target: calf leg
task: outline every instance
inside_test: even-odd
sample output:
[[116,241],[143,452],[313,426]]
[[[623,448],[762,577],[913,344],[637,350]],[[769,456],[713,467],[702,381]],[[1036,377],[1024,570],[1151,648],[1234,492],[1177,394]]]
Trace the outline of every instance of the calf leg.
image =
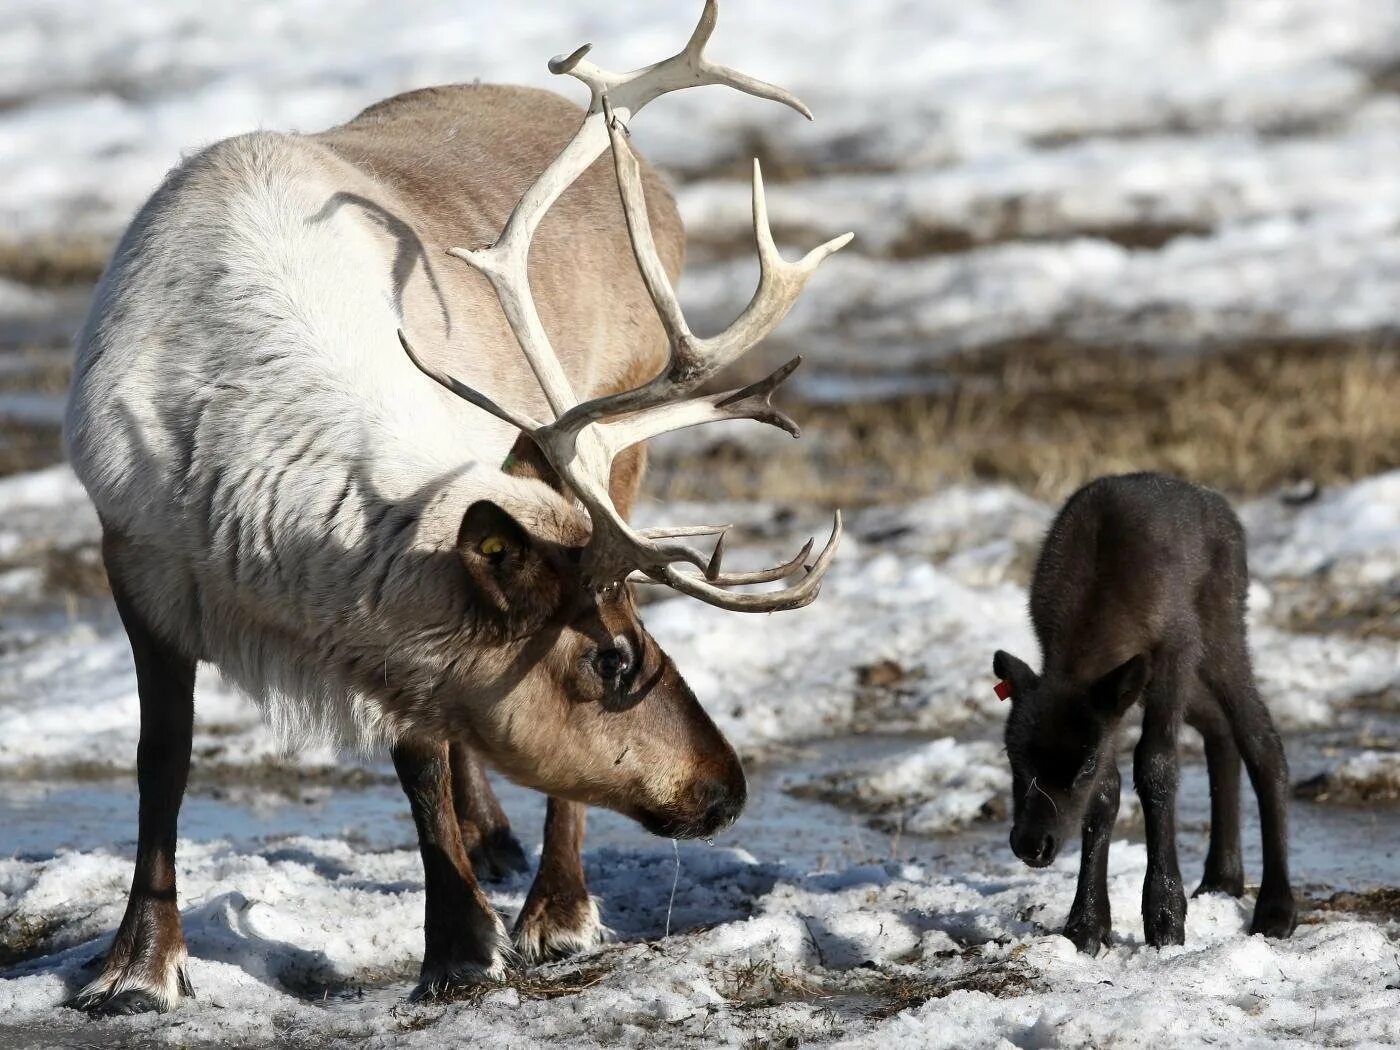
[[1160,661],[1146,695],[1142,735],[1134,756],[1134,780],[1144,811],[1148,860],[1143,893],[1143,918],[1146,943],[1156,947],[1184,943],[1186,904],[1178,862],[1176,842],[1175,807],[1179,775],[1177,746],[1181,713],[1177,697],[1178,677],[1172,664]]
[[509,822],[496,797],[479,756],[464,744],[452,743],[450,749],[452,796],[462,842],[478,877],[490,880],[497,880],[528,870],[529,865],[519,842],[512,833]]
[[590,949],[600,942],[604,933],[596,903],[588,892],[581,860],[581,853],[585,831],[586,806],[550,797],[548,804],[540,866],[515,926],[514,936],[517,949],[525,960],[535,962]]
[[1263,846],[1263,874],[1250,932],[1276,937],[1288,937],[1296,927],[1297,913],[1289,876],[1288,851],[1287,800],[1289,777],[1286,755],[1270,714],[1259,696],[1246,652],[1238,652],[1211,675],[1211,683],[1233,726],[1236,741],[1258,800]]
[[175,859],[178,814],[186,785],[191,754],[195,663],[156,638],[113,578],[114,597],[134,654],[142,724],[137,757],[139,812],[137,856],[126,911],[100,975],[66,1004],[100,1014],[126,1014],[168,1010],[193,991],[186,972],[186,949],[177,902]]
[[395,769],[412,808],[424,869],[425,895],[424,951],[419,984],[411,997],[417,1000],[434,997],[461,987],[504,978],[503,949],[507,943],[500,919],[481,891],[462,842],[452,799],[452,780],[448,744],[403,739],[391,751]]
[[1209,846],[1202,881],[1192,896],[1216,892],[1238,897],[1242,895],[1244,882],[1240,827],[1240,756],[1228,718],[1212,696],[1198,698],[1188,712],[1186,721],[1201,733],[1205,747],[1211,806]]
[[1095,954],[1100,945],[1108,943],[1111,926],[1111,919],[1107,885],[1107,873],[1109,845],[1120,802],[1121,778],[1116,765],[1105,772],[1087,806],[1084,817],[1080,870],[1076,895],[1063,934],[1072,941],[1080,952]]

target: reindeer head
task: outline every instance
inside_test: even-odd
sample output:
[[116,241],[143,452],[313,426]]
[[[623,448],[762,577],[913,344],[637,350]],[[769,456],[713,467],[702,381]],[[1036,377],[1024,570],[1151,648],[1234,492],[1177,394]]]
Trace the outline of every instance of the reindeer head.
[[[703,53],[718,14],[716,0],[707,0],[702,18],[684,51],[630,74],[610,73],[585,60],[588,46],[550,62],[552,72],[574,76],[590,88],[592,100],[578,132],[523,195],[494,246],[449,253],[486,275],[556,418],[544,423],[507,407],[422,362],[401,330],[400,341],[415,365],[443,387],[523,431],[523,458],[538,461],[531,473],[557,491],[546,515],[533,505],[526,516],[492,504],[475,504],[465,515],[458,547],[475,597],[493,612],[498,640],[482,649],[493,668],[490,713],[466,728],[489,758],[514,778],[546,791],[627,812],[663,835],[706,834],[738,815],[745,783],[734,753],[636,616],[630,584],[659,584],[730,611],[768,612],[801,607],[813,601],[841,538],[840,514],[825,547],[809,565],[810,542],[789,562],[751,573],[723,569],[725,525],[632,529],[610,496],[612,465],[621,453],[655,435],[712,421],[749,417],[797,434],[797,426],[769,403],[772,391],[797,368],[797,359],[750,387],[713,395],[696,394],[701,386],[767,336],[784,318],[820,262],[851,239],[849,234],[822,245],[794,264],[780,256],[768,226],[761,174],[754,166],[753,209],[761,276],[751,303],[726,331],[705,339],[691,333],[652,238],[638,161],[627,143],[626,121],[662,94],[686,87],[716,83],[787,104],[810,118],[805,105],[783,90],[711,62]],[[527,265],[532,237],[550,206],[609,147],[634,256],[669,341],[669,365],[638,388],[579,403],[547,336],[530,292]],[[757,593],[734,588],[796,577],[789,587]],[[708,556],[681,541],[700,536],[718,537]]]
[[1068,836],[1079,828],[1088,802],[1106,769],[1116,761],[1115,748],[1118,726],[1123,715],[1141,695],[1149,674],[1146,658],[1137,655],[1086,686],[1060,682],[1036,675],[1023,661],[999,650],[993,659],[993,672],[1009,686],[1011,705],[1005,729],[1005,744],[1013,775],[1013,827],[1009,841],[1014,853],[1032,868],[1050,865]]

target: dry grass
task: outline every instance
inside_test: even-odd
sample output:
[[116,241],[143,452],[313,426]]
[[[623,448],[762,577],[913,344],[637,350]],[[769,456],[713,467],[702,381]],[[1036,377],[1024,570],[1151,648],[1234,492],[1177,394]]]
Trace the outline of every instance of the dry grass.
[[21,240],[0,239],[0,277],[32,286],[47,288],[74,287],[94,284],[102,272],[113,246],[108,238],[95,236],[77,237],[45,236]]
[[888,1001],[869,1012],[871,1019],[883,1020],[909,1009],[914,1009],[934,999],[939,999],[958,991],[982,992],[997,998],[1013,998],[1039,990],[1041,986],[1023,968],[988,965],[946,980],[899,977],[892,979],[885,993]]
[[804,426],[804,442],[765,446],[761,456],[731,444],[712,445],[702,453],[654,456],[649,485],[659,499],[767,498],[781,501],[852,505],[902,500],[934,493],[951,480],[1009,481],[1041,498],[1057,500],[1099,474],[1157,468],[1246,496],[1306,477],[1321,484],[1367,476],[1400,465],[1400,364],[1389,348],[1277,344],[1197,357],[1168,357],[1046,344],[1005,348],[997,354],[948,362],[945,389],[877,402],[790,408]]
[[44,468],[62,461],[63,457],[61,430],[56,426],[38,426],[31,424],[23,424],[0,419],[0,477]]

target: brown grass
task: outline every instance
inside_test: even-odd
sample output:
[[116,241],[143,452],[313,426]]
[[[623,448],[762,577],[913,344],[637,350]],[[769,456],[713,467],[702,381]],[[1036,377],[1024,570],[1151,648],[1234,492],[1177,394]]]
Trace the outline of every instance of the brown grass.
[[40,426],[12,422],[0,419],[0,477],[47,467],[62,461],[63,457],[61,430],[56,426]]
[[101,274],[112,249],[112,242],[103,236],[76,237],[44,236],[20,240],[0,239],[0,277],[21,283],[44,288],[74,287],[94,284]]
[[761,456],[732,444],[715,445],[698,454],[655,455],[648,485],[661,499],[766,498],[779,501],[853,505],[903,500],[933,493],[952,480],[1004,481],[1047,499],[1059,499],[1096,475],[1141,469],[1162,469],[1240,495],[1254,495],[1302,478],[1322,484],[1367,476],[1400,464],[1400,362],[1389,348],[1278,344],[1204,356],[1174,357],[1046,344],[1005,348],[997,354],[948,362],[945,389],[877,402],[789,407],[804,427],[804,442],[765,447]]

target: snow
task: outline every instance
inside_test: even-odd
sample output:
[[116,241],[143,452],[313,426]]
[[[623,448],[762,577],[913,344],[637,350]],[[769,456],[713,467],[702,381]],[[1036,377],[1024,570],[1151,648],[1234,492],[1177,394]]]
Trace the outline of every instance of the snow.
[[[735,850],[682,847],[674,936],[656,944],[671,882],[670,855],[591,855],[588,874],[620,939],[582,963],[545,967],[545,978],[565,983],[582,967],[584,990],[556,999],[532,998],[527,985],[491,993],[478,1002],[420,1008],[355,994],[353,987],[392,978],[406,988],[416,963],[422,901],[415,853],[366,853],[326,839],[293,839],[245,854],[218,842],[186,845],[181,860],[191,975],[199,996],[174,1014],[92,1022],[51,1007],[85,973],[94,935],[117,922],[126,859],[103,853],[0,862],[0,898],[13,913],[55,923],[63,949],[0,985],[0,1018],[20,1032],[31,1024],[51,1039],[139,1039],[190,1044],[273,1041],[293,1045],[349,1038],[378,1045],[425,1046],[460,1040],[487,1047],[531,1045],[740,1045],[750,1029],[849,1046],[1101,1045],[1130,1033],[1133,1042],[1237,1046],[1390,1043],[1400,1037],[1393,943],[1384,926],[1328,917],[1280,943],[1247,937],[1248,904],[1214,896],[1192,902],[1184,948],[1145,949],[1137,912],[1145,863],[1144,848],[1117,842],[1111,854],[1110,894],[1117,930],[1113,945],[1094,959],[1076,955],[1068,942],[1046,931],[1062,920],[1073,890],[1074,857],[1042,873],[1008,867],[960,876],[937,875],[911,863],[869,863],[830,873],[800,873]],[[523,899],[523,878],[493,892],[493,903],[510,911]],[[902,995],[915,1005],[889,1020],[878,1015]],[[1015,993],[1006,999],[990,993],[1004,981]]]
[[825,776],[801,789],[835,803],[882,815],[881,824],[916,834],[937,835],[987,817],[994,803],[1005,796],[1011,781],[1005,758],[997,745],[985,741],[962,742],[943,736],[895,758]]
[[[0,969],[0,1044],[361,1045],[750,1045],[760,1039],[846,1046],[1392,1045],[1400,1041],[1396,923],[1315,911],[1286,943],[1246,937],[1251,900],[1194,899],[1184,948],[1145,948],[1139,911],[1146,853],[1128,840],[1110,853],[1114,945],[1091,960],[1056,935],[1074,893],[1074,851],[1042,873],[1020,867],[1004,847],[1005,767],[989,656],[1000,647],[1037,661],[1026,613],[1026,569],[1055,508],[1002,485],[955,485],[924,501],[858,511],[820,601],[797,614],[742,618],[675,598],[649,605],[645,619],[769,793],[716,848],[625,838],[600,814],[585,864],[616,941],[577,960],[538,969],[468,1004],[408,1006],[421,948],[422,873],[395,787],[378,783],[335,809],[366,760],[319,749],[287,755],[250,704],[207,668],[198,678],[195,775],[220,786],[190,797],[180,848],[180,899],[198,997],[169,1016],[92,1021],[53,1007],[88,975],[122,914],[136,824],[126,816],[139,710],[127,642],[108,602],[53,600],[51,559],[96,569],[99,524],[71,471],[59,467],[0,480],[0,948],[33,942],[37,955]],[[904,390],[943,353],[1041,336],[1092,346],[1393,338],[1400,257],[1400,97],[1382,82],[1400,56],[1400,5],[1390,0],[1006,0],[990,3],[810,0],[796,19],[791,4],[727,2],[712,47],[715,58],[797,90],[818,121],[717,89],[668,97],[633,123],[640,149],[671,172],[696,248],[682,291],[698,331],[728,323],[753,290],[745,157],[764,152],[773,225],[788,252],[851,228],[858,240],[828,264],[776,337],[810,355],[807,393]],[[8,0],[0,31],[0,248],[59,237],[110,242],[172,164],[218,138],[256,128],[319,130],[398,90],[476,78],[582,91],[546,73],[545,58],[592,39],[598,62],[625,69],[673,51],[691,31],[697,3],[422,0],[411,13],[363,0],[212,0],[198,5]],[[1267,497],[1240,507],[1251,538],[1251,643],[1262,691],[1290,742],[1333,738],[1321,765],[1334,802],[1393,795],[1398,778],[1383,700],[1400,690],[1400,654],[1387,633],[1303,632],[1287,616],[1298,595],[1391,596],[1400,578],[1400,470],[1291,502]],[[12,382],[69,335],[86,289],[31,287],[0,275],[0,423],[54,424],[59,403]],[[1384,813],[1356,826],[1337,805],[1325,811],[1336,826],[1294,859],[1315,892],[1397,882]],[[67,848],[11,848],[5,813],[78,805],[83,793],[121,796]],[[736,520],[735,566],[790,551],[795,525],[772,507],[669,508],[666,520]],[[529,887],[522,876],[488,889],[509,922]],[[1381,729],[1346,737],[1358,708]],[[399,818],[367,835],[367,822],[393,807]],[[1123,835],[1139,815],[1125,792]],[[267,801],[309,813],[293,823]],[[296,791],[265,789],[273,770]]]
[[1280,513],[1276,505],[1250,517],[1250,524],[1261,540],[1252,551],[1252,571],[1267,578],[1304,577],[1323,572],[1355,585],[1379,584],[1400,575],[1400,471],[1393,471],[1325,495],[1290,512]]
[[[1245,937],[1251,900],[1199,899],[1191,904],[1185,948],[1146,949],[1138,913],[1146,854],[1132,842],[1114,843],[1110,870],[1116,941],[1097,960],[1078,956],[1056,935],[1074,891],[1075,855],[1038,874],[1018,866],[1001,845],[930,864],[851,844],[799,865],[739,827],[729,838],[747,848],[681,845],[678,877],[666,843],[606,845],[586,853],[589,880],[616,941],[576,961],[552,965],[470,1004],[407,1007],[421,945],[422,888],[417,852],[331,832],[263,837],[252,836],[183,838],[180,848],[181,902],[198,996],[168,1017],[89,1022],[52,1007],[84,978],[122,914],[134,825],[113,829],[113,846],[19,854],[0,861],[0,935],[38,930],[47,948],[0,979],[0,1032],[189,1043],[370,1041],[397,1047],[471,1038],[487,1046],[634,1044],[739,1045],[754,1031],[851,1046],[1097,1045],[1119,1037],[1243,1047],[1324,1037],[1344,1045],[1400,1039],[1391,927],[1328,912],[1281,944]],[[962,485],[911,506],[875,508],[852,515],[847,545],[818,604],[784,617],[740,618],[676,598],[649,605],[645,618],[729,736],[749,756],[855,731],[937,734],[876,758],[827,758],[824,773],[792,779],[796,794],[836,804],[875,822],[919,857],[934,836],[1000,825],[1008,774],[993,735],[1001,716],[987,662],[997,646],[1035,656],[1025,611],[1023,546],[1033,547],[1054,509],[1008,488]],[[1328,492],[1303,508],[1265,499],[1243,507],[1259,551],[1253,641],[1263,690],[1284,729],[1331,725],[1357,698],[1400,685],[1394,643],[1339,634],[1295,634],[1269,622],[1267,596],[1276,576],[1299,572],[1287,551],[1325,548],[1331,561],[1388,557],[1387,513],[1355,514],[1355,508],[1395,506],[1391,475]],[[114,616],[82,615],[58,627],[44,620],[0,649],[0,777],[39,784],[63,775],[127,775],[136,744],[137,704],[128,655]],[[197,702],[196,771],[291,767],[312,786],[345,772],[346,758],[323,752],[286,756],[246,703],[212,673],[201,675]],[[66,540],[92,544],[96,525],[77,511],[80,492],[64,467],[0,481],[9,546],[20,563],[41,544],[43,520],[67,519]],[[793,530],[762,507],[726,508],[754,541],[734,555],[757,560]],[[1338,761],[1331,783],[1392,775],[1393,755],[1364,753]],[[510,920],[529,884],[523,876],[491,888],[492,901]],[[835,810],[796,810],[797,834],[826,836]],[[679,886],[666,937],[671,879]],[[551,981],[573,991],[541,998]]]

